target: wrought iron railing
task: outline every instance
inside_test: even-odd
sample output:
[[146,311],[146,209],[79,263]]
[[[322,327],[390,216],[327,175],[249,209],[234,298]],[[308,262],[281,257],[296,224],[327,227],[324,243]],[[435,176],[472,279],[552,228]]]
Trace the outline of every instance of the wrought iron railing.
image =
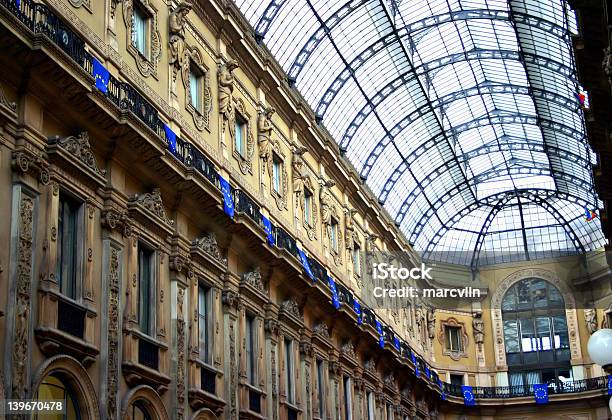
[[309,267],[310,265],[311,270],[314,275],[315,279],[324,283],[325,285],[327,282],[327,273],[325,268],[315,259],[311,257],[308,257]]
[[145,339],[140,337],[138,341],[138,363],[142,365],[150,368],[155,370],[159,370],[159,348],[156,344]]
[[296,243],[293,237],[283,229],[280,227],[275,228],[276,241],[277,247],[287,250],[290,254],[299,259],[299,255]]
[[238,189],[234,189],[234,194],[235,208],[237,212],[244,214],[254,221],[257,225],[261,225],[261,210],[259,205],[250,197],[242,190]]
[[[556,394],[566,394],[608,389],[608,377],[605,376],[593,378],[561,382],[561,381],[552,382],[548,386],[548,391],[549,395]],[[534,392],[533,385],[526,384],[524,385],[500,386],[494,387],[472,387],[472,392],[475,398],[485,399],[500,398],[511,398],[533,396]],[[444,390],[445,394],[463,398],[462,386],[446,383],[444,383]]]

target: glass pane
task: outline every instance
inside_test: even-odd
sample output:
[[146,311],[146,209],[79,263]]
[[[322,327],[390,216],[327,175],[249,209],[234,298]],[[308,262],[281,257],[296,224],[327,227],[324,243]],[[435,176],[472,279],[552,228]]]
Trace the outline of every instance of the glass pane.
[[508,353],[518,352],[520,351],[518,335],[518,325],[516,320],[504,320],[504,336],[506,351]]
[[200,94],[201,90],[200,86],[201,80],[199,75],[192,70],[190,73],[190,97],[192,106],[197,110],[201,112],[201,105]]
[[235,150],[241,155],[243,155],[243,131],[244,125],[237,119],[236,118],[235,131]]
[[134,46],[143,56],[147,57],[146,45],[148,20],[144,12],[137,7],[135,7],[133,13],[133,26],[132,30],[133,36],[132,42]]

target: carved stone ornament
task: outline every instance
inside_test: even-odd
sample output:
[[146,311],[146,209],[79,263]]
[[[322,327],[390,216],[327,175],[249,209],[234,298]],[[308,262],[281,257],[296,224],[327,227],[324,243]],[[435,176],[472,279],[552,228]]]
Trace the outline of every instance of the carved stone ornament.
[[218,78],[219,112],[222,118],[222,132],[225,132],[226,127],[229,128],[229,132],[232,139],[235,137],[235,112],[233,96],[234,82],[234,78],[233,71],[239,67],[239,66],[236,60],[231,59],[224,64],[220,65],[218,72]]
[[74,156],[82,162],[95,173],[105,177],[106,173],[106,170],[101,170],[98,166],[89,141],[89,136],[87,131],[83,131],[79,135],[66,137],[61,139],[57,139],[57,144],[62,148]]
[[326,323],[322,322],[321,322],[316,325],[315,325],[313,329],[313,333],[324,339],[329,340],[330,338],[329,328]]
[[191,267],[191,261],[189,257],[182,255],[173,255],[170,257],[169,266],[170,270],[180,273],[184,270],[186,271],[188,276],[190,277]]
[[482,312],[474,313],[473,318],[472,324],[473,328],[473,334],[475,343],[480,345],[484,343],[484,335],[485,337],[484,328],[484,322],[482,318]]
[[243,282],[256,289],[262,292],[266,292],[265,291],[264,285],[262,281],[262,276],[259,267],[256,267],[253,271],[247,272],[243,274],[242,278]]
[[271,166],[269,170],[270,178],[270,192],[276,203],[279,210],[283,210],[287,208],[288,197],[289,193],[288,188],[288,174],[285,162],[284,154],[282,152],[279,141],[273,140],[271,143],[272,153],[275,154],[280,161],[280,181],[279,190],[275,189],[274,184],[273,171]]
[[427,324],[427,330],[429,339],[434,339],[435,335],[435,312],[433,308],[429,307],[427,310],[426,314]]
[[224,290],[222,293],[222,301],[223,305],[234,308],[238,306],[240,298],[239,294],[233,291],[229,290]]
[[[210,81],[209,70],[205,65],[200,51],[195,47],[185,47],[184,52],[184,56],[182,64],[182,78],[185,89],[186,98],[186,108],[192,116],[195,125],[198,130],[210,129],[210,116],[212,109],[212,94],[210,86]],[[200,87],[201,106],[200,110],[194,107],[191,95],[191,90],[189,86],[190,80],[190,67],[193,65],[198,69],[201,75],[202,83]]]
[[354,215],[357,211],[355,209],[347,208],[345,211],[345,242],[346,248],[352,251],[359,242],[359,238],[354,226]]
[[356,358],[356,356],[354,346],[352,342],[348,341],[343,344],[341,348],[341,352],[345,357],[352,358]]
[[584,310],[584,314],[587,331],[588,331],[590,335],[591,335],[598,330],[598,326],[597,315],[596,309],[592,308],[585,308]]
[[301,320],[302,319],[302,315],[300,311],[298,303],[292,298],[291,298],[282,302],[281,306],[280,311],[290,315],[296,318]]
[[234,114],[230,131],[233,140],[235,135],[235,123],[236,113],[238,113],[240,117],[245,123],[245,133],[243,133],[243,146],[244,150],[237,150],[235,142],[232,141],[233,156],[238,162],[241,172],[246,175],[247,174],[252,173],[252,162],[255,151],[255,141],[252,133],[251,120],[250,116],[247,112],[246,106],[244,102],[241,98],[234,99],[234,105],[233,110]]
[[39,182],[43,185],[47,185],[50,180],[50,175],[48,167],[48,164],[41,154],[26,146],[13,152],[11,165],[14,171],[24,174],[28,173],[31,171],[38,176]]
[[84,7],[89,11],[91,12],[91,6],[90,1],[92,0],[69,0],[71,5],[76,8],[83,7]]
[[181,2],[171,12],[169,18],[169,63],[172,67],[173,73],[173,78],[174,82],[178,73],[185,66],[189,66],[188,58],[185,54],[185,29],[186,17],[192,8],[192,4],[188,2]]
[[184,413],[185,391],[186,387],[185,380],[185,324],[183,312],[184,296],[185,290],[179,287],[177,293],[177,320],[176,324],[177,344],[177,363],[176,386],[177,405],[176,409],[177,413],[177,419],[182,420],[184,419]]
[[12,102],[8,100],[5,94],[1,84],[0,85],[0,105],[2,105],[6,107],[10,110],[14,112],[16,111],[17,107],[17,106],[16,102]]
[[277,320],[269,318],[264,321],[264,331],[272,335],[276,335],[278,332],[279,325]]
[[120,279],[119,270],[119,251],[111,247],[110,251],[108,281],[109,286],[108,301],[108,335],[107,346],[108,350],[107,375],[107,418],[112,419],[117,417],[117,396],[119,385],[118,379],[119,375],[118,362],[119,358],[119,302]]
[[266,170],[270,170],[272,163],[272,146],[271,146],[273,127],[271,116],[275,113],[275,107],[269,107],[259,112],[257,121],[258,129],[258,138],[259,156],[261,160],[262,175]]
[[335,181],[331,180],[326,181],[322,181],[320,191],[321,223],[327,228],[331,227],[332,217],[333,216],[337,218],[337,212],[334,205],[334,201],[330,189],[335,185]]
[[111,230],[120,228],[124,237],[131,237],[133,232],[132,227],[131,221],[126,211],[123,211],[112,208],[102,210],[101,217],[101,224],[105,227]]
[[[152,76],[157,78],[157,69],[161,56],[161,37],[158,25],[157,9],[153,5],[153,0],[122,0],[123,4],[123,14],[128,36],[126,38],[128,52],[133,56],[140,72],[145,77]],[[138,6],[142,12],[146,14],[148,18],[146,22],[147,30],[147,39],[145,47],[145,54],[143,54],[136,48],[136,40],[134,10]]]
[[151,193],[148,193],[137,195],[133,198],[134,201],[145,209],[151,212],[165,223],[171,226],[174,226],[174,221],[169,219],[167,216],[159,188],[155,188]]
[[377,371],[376,370],[376,364],[374,360],[374,359],[371,358],[367,360],[364,365],[364,370],[373,374],[376,375]]
[[224,257],[222,252],[220,248],[217,243],[216,236],[214,233],[210,233],[200,238],[196,239],[192,242],[192,246],[200,250],[205,254],[209,256],[214,260],[219,262],[226,267],[227,263],[227,258]]
[[384,381],[384,385],[389,388],[394,389],[396,388],[395,377],[393,373],[392,372],[385,376]]
[[[440,328],[438,334],[438,339],[442,346],[443,354],[458,362],[462,358],[468,357],[467,350],[469,341],[466,329],[465,324],[452,317],[440,321]],[[447,338],[446,329],[448,327],[460,328],[461,349],[456,351],[452,351],[448,349],[449,347],[446,342]]]
[[[303,156],[307,150],[305,147],[295,146],[293,151],[292,162],[292,181],[293,193],[295,197],[295,204],[296,210],[299,208],[304,208],[305,183],[308,178],[304,170],[304,161]],[[298,214],[297,210],[295,214]]]
[[311,342],[307,341],[301,341],[299,344],[299,349],[300,353],[306,355],[310,355],[312,352],[312,346]]
[[612,85],[612,50],[610,46],[609,46],[604,49],[603,56],[602,67],[604,71],[608,78],[608,82]]

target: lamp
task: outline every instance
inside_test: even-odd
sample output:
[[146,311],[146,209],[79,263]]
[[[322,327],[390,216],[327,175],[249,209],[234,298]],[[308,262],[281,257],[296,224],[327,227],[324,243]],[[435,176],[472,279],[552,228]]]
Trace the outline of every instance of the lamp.
[[612,371],[612,329],[606,328],[608,329],[600,329],[593,333],[589,339],[587,347],[590,358],[597,364],[602,366],[605,371]]

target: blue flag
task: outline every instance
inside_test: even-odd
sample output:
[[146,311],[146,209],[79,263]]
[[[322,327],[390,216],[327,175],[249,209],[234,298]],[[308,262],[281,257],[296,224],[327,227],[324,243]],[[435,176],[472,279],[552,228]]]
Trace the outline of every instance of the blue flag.
[[361,306],[357,299],[355,297],[353,300],[353,308],[357,316],[357,323],[358,325],[362,325],[363,320],[362,317]]
[[400,341],[398,337],[394,337],[394,345],[397,350],[400,351]]
[[476,404],[475,398],[473,392],[472,386],[462,385],[462,392],[464,399],[464,405],[469,406],[475,406]]
[[612,375],[609,375],[607,379],[608,387],[608,395],[612,395]]
[[332,304],[336,310],[340,308],[340,303],[335,282],[332,278],[332,277],[328,275],[328,283],[330,290],[332,293]]
[[[93,76],[95,80],[95,85],[102,93],[107,94],[110,74],[108,70],[93,56]],[[18,8],[20,0],[17,0]]]
[[169,150],[175,155],[177,151],[177,147],[176,134],[167,124],[163,124],[164,129],[168,145]]
[[298,247],[298,251],[300,259],[300,260],[305,271],[310,278],[313,282],[316,281],[314,274],[311,269],[307,258],[304,252],[299,248]]
[[534,396],[536,404],[547,404],[549,400],[548,395],[548,385],[546,384],[534,384],[533,387],[534,392]]
[[17,9],[20,9],[20,0],[15,0],[16,5]]
[[224,205],[224,211],[230,218],[234,218],[234,203],[229,183],[219,174],[219,181],[222,193],[223,193]]
[[441,399],[444,400],[445,400],[445,396],[443,384],[442,380],[438,378],[438,385],[441,392]]
[[270,246],[274,246],[275,244],[275,239],[273,233],[272,225],[269,219],[262,215],[261,218],[265,233],[266,233],[267,238],[267,242]]
[[379,335],[379,346],[382,348],[384,348],[385,344],[384,335],[382,327],[382,324],[377,320],[375,320],[376,329]]
[[430,379],[431,377],[431,372],[428,366],[426,365],[424,370],[425,372],[425,374],[426,378]]
[[414,365],[415,369],[415,376],[417,376],[417,378],[420,374],[418,365],[417,361],[416,356],[412,351],[410,351],[411,359]]

